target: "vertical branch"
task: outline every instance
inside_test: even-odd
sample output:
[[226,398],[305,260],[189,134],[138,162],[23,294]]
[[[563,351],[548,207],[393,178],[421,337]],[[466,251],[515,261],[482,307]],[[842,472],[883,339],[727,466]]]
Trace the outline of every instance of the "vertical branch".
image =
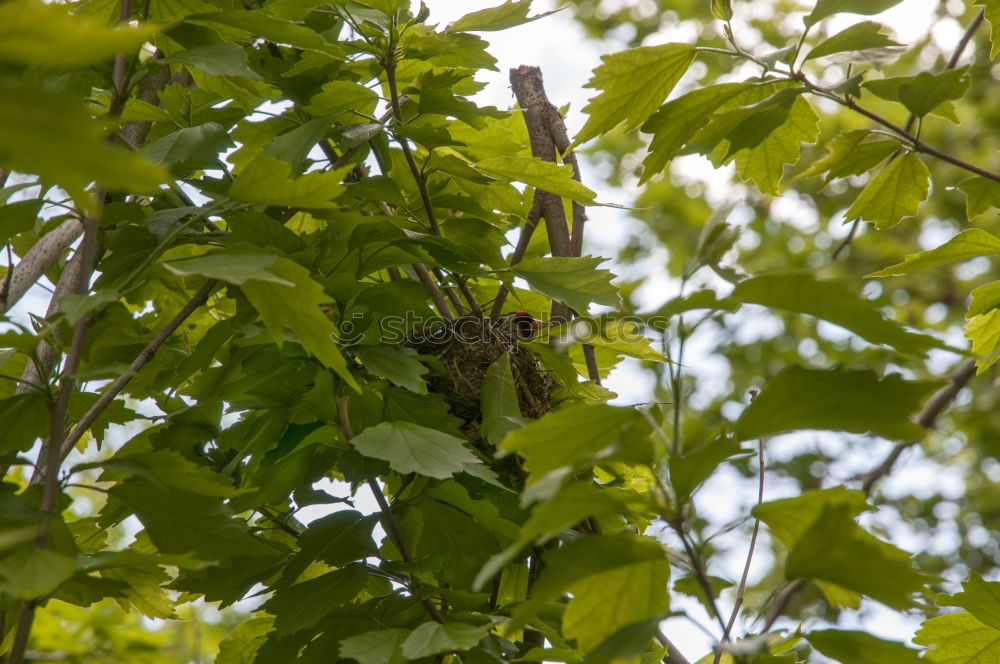
[[[511,69],[510,80],[517,100],[522,109],[529,136],[533,156],[556,164],[561,152],[564,163],[570,164],[574,172],[574,179],[580,182],[580,170],[575,155],[568,150],[570,143],[563,119],[558,110],[548,99],[544,89],[541,71],[538,67],[523,66]],[[586,216],[582,205],[572,202],[573,226],[571,235],[562,199],[553,193],[536,189],[536,201],[540,215],[544,217],[552,255],[562,257],[579,257],[582,251],[583,233]],[[590,379],[599,384],[600,374],[593,345],[583,343],[582,347]],[[551,318],[553,323],[570,320],[575,313],[564,303],[553,302]]]
[[[367,484],[380,509],[382,523],[389,537],[398,550],[403,561],[407,563],[412,562],[412,557],[396,521],[393,512],[375,478],[368,478]],[[346,440],[350,441],[353,437],[353,431],[350,421],[347,396],[337,396],[336,401],[340,431]],[[424,607],[429,616],[436,622],[441,623],[445,622],[437,608],[430,600],[421,596],[421,582],[415,574],[410,574],[409,578],[412,591]]]

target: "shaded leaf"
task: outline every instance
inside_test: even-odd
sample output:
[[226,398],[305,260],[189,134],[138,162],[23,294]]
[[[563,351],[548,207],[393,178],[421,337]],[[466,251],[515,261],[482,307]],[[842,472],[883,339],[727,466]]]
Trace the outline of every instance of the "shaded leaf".
[[737,285],[728,299],[811,315],[841,326],[857,334],[871,343],[888,345],[903,353],[923,355],[931,348],[941,347],[941,343],[932,337],[910,332],[897,323],[886,319],[880,311],[854,292],[850,292],[836,281],[816,281],[806,274],[780,274],[755,277],[744,281]]
[[242,284],[241,289],[257,310],[276,344],[281,346],[285,337],[284,330],[286,326],[294,332],[304,349],[343,378],[347,384],[360,391],[355,379],[348,369],[345,360],[333,342],[340,330],[322,313],[320,306],[331,301],[320,285],[312,279],[305,268],[287,259],[278,257],[268,271],[294,285],[290,286],[255,279]]
[[368,115],[373,113],[378,102],[378,94],[374,91],[357,83],[341,80],[335,80],[325,83],[322,87],[320,92],[312,97],[305,110],[314,115],[331,115],[335,113],[347,111],[356,111]]
[[884,138],[880,138],[868,130],[862,129],[840,133],[824,145],[827,155],[814,163],[797,177],[803,178],[826,173],[825,181],[866,173],[884,160],[899,147],[898,142]]
[[971,83],[971,79],[968,75],[968,67],[964,67],[945,71],[937,74],[921,72],[901,86],[899,92],[900,101],[905,105],[910,112],[919,117],[926,115],[945,102],[961,98]]
[[181,262],[166,263],[162,266],[172,273],[182,276],[200,275],[210,278],[222,280],[237,285],[242,285],[251,280],[265,281],[288,287],[294,287],[295,283],[282,278],[268,271],[267,268],[275,263],[276,256],[266,254],[244,254],[212,253]]
[[465,651],[475,647],[490,629],[490,625],[474,625],[457,622],[447,622],[443,624],[432,622],[425,622],[413,630],[401,645],[401,652],[404,657],[411,660],[452,651]]
[[929,579],[911,568],[910,554],[875,537],[856,525],[847,505],[833,505],[826,507],[821,515],[804,533],[789,555],[785,565],[785,573],[787,578],[814,578],[829,581],[871,597],[893,608],[904,609],[912,604],[911,595],[921,591]]
[[956,606],[964,609],[981,622],[995,629],[1000,630],[1000,582],[987,582],[979,574],[972,572],[967,580],[962,585],[964,590],[939,603],[948,606]]
[[384,377],[394,384],[421,395],[427,394],[427,386],[422,377],[429,370],[414,357],[414,351],[407,349],[399,349],[386,346],[355,346],[350,349],[362,361],[366,368],[372,375]]
[[512,373],[509,353],[504,353],[488,367],[481,390],[482,420],[482,433],[485,440],[493,446],[498,446],[505,436],[519,427],[511,418],[521,418],[517,389]]
[[941,383],[928,381],[905,381],[897,373],[881,378],[869,370],[815,370],[792,366],[783,370],[766,384],[757,398],[744,410],[734,427],[734,435],[741,440],[802,429],[814,429],[874,434],[893,440],[907,440],[921,436],[924,429],[910,419],[930,393],[940,387]]
[[227,637],[219,642],[219,652],[213,664],[253,664],[259,649],[266,639],[268,633],[272,631],[274,620],[272,616],[265,615],[243,620],[231,631]]
[[218,155],[235,144],[221,125],[215,122],[210,122],[198,126],[181,128],[163,137],[144,148],[143,153],[152,160],[176,171],[187,171],[218,168],[222,165]]
[[180,63],[194,67],[209,75],[218,76],[230,76],[256,80],[262,78],[249,67],[244,49],[234,44],[210,44],[182,50],[158,60],[159,64]]
[[843,508],[847,516],[852,518],[872,509],[864,493],[842,487],[836,487],[829,489],[808,491],[799,496],[766,502],[755,506],[752,511],[753,515],[767,525],[772,535],[782,542],[787,549],[792,549],[807,531],[809,527],[821,517],[824,511],[831,507]]
[[362,455],[387,461],[394,470],[402,474],[416,473],[439,479],[446,479],[463,470],[464,464],[479,462],[464,444],[463,440],[442,432],[409,422],[384,422],[366,429],[351,440],[352,444]]
[[402,664],[406,661],[400,650],[401,645],[410,633],[409,629],[395,628],[362,633],[341,640],[339,653],[341,658],[351,658],[362,664]]
[[279,590],[263,607],[275,616],[274,627],[279,634],[288,634],[313,627],[335,608],[353,600],[363,588],[368,576],[363,565],[351,565]]
[[76,557],[46,549],[37,550],[28,548],[22,549],[0,562],[0,587],[6,593],[17,599],[26,600],[40,598],[52,593],[65,581],[71,578],[77,571]]
[[906,647],[903,643],[882,639],[865,632],[832,629],[808,631],[805,637],[814,648],[824,655],[845,664],[919,664],[923,661],[919,655],[919,651]]

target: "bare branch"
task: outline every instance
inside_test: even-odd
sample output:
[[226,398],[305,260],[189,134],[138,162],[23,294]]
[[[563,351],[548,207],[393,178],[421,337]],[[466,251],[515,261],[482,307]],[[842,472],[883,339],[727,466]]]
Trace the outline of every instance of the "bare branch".
[[10,268],[9,288],[0,290],[0,315],[8,312],[56,261],[62,254],[83,232],[83,226],[79,219],[74,218],[66,221],[39,239],[16,265]]

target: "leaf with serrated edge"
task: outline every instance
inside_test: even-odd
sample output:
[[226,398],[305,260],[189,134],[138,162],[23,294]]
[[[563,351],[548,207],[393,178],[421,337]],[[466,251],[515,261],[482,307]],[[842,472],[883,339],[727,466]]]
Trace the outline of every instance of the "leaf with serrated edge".
[[981,229],[967,229],[937,248],[906,256],[903,262],[870,274],[865,277],[885,277],[905,274],[918,270],[936,266],[970,259],[975,257],[993,255],[1000,253],[1000,239]]
[[464,464],[479,461],[465,446],[462,440],[445,433],[409,422],[383,422],[362,432],[351,440],[353,446],[363,455],[387,461],[393,469],[402,474],[416,473],[439,479],[446,479],[463,470]]
[[804,60],[808,60],[823,57],[828,55],[850,51],[861,51],[876,48],[897,47],[902,45],[882,34],[884,26],[874,22],[866,21],[851,26],[827,39],[812,49]]
[[886,167],[868,183],[845,214],[845,218],[849,220],[858,218],[875,223],[878,229],[890,228],[900,222],[903,217],[915,215],[919,209],[920,203],[926,199],[930,188],[930,172],[919,157],[913,153],[909,153],[895,160]]
[[630,131],[644,122],[663,101],[687,70],[694,58],[695,48],[687,44],[665,44],[663,45],[635,48],[602,57],[603,63],[594,70],[594,74],[585,87],[602,91],[589,101],[584,110],[589,116],[586,123],[575,138],[573,144],[577,145],[609,131],[624,121],[626,131]]
[[533,157],[510,156],[489,157],[476,163],[476,168],[486,174],[521,182],[556,195],[565,197],[586,204],[595,202],[596,194],[573,178],[574,173],[572,167],[565,164],[559,165]]
[[966,196],[966,212],[970,221],[992,208],[1000,208],[1000,182],[980,176],[976,176],[962,181],[957,186]]
[[616,276],[608,270],[598,269],[599,265],[608,259],[585,256],[583,257],[547,257],[525,260],[510,269],[514,274],[526,280],[533,289],[557,301],[562,302],[579,311],[586,311],[591,303],[613,306],[621,305],[618,290],[610,281]]
[[974,316],[969,319],[965,327],[965,336],[972,341],[972,352],[977,358],[978,369],[977,374],[981,374],[1000,359],[1000,309],[993,309],[986,313]]

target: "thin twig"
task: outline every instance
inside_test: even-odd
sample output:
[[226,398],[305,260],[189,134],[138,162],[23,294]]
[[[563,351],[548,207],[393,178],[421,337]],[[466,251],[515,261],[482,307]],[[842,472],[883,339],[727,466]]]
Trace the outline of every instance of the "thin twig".
[[851,244],[860,225],[860,218],[854,219],[847,235],[835,249],[831,256],[832,260],[836,260],[841,253]]
[[[724,650],[722,646],[728,641],[743,601],[749,573],[759,531],[760,519],[755,519],[745,565],[734,603],[733,609],[715,654],[714,664],[719,664]],[[765,469],[764,456],[764,440],[760,437],[758,451],[758,475],[759,475],[757,504],[762,505],[764,496]]]
[[[415,160],[411,149],[405,137],[397,137],[397,142],[401,148],[408,166],[415,181],[427,215],[429,228],[434,235],[440,235],[440,230],[425,180]],[[402,117],[395,73],[396,69],[396,62],[386,59],[381,63],[386,73],[387,81],[390,92],[390,102],[394,117],[397,123],[402,124]]]
[[[933,428],[939,415],[954,399],[961,390],[976,373],[976,364],[975,359],[966,359],[953,372],[947,385],[932,396],[925,405],[916,420],[919,425],[928,429]],[[872,470],[865,474],[862,489],[866,495],[870,495],[878,481],[890,473],[904,450],[919,443],[921,439],[915,439],[897,443],[882,462]]]
[[77,442],[141,368],[149,362],[163,344],[195,310],[204,304],[219,282],[213,279],[208,281],[147,345],[132,362],[127,372],[116,380],[113,384],[104,391],[100,397],[82,417],[63,442],[60,451],[60,459],[66,458]]
[[[412,562],[412,557],[399,528],[391,508],[377,482],[374,478],[368,478],[367,484],[380,509],[382,525],[406,564]],[[345,439],[349,441],[354,437],[348,409],[348,396],[337,396],[336,403],[340,430]],[[422,597],[421,592],[422,585],[418,577],[413,573],[409,574],[410,586],[430,617],[437,622],[444,624],[444,620],[434,604],[429,599]]]
[[712,617],[716,619],[720,627],[724,631],[726,626],[717,605],[708,575],[700,559],[684,529],[682,520],[678,519],[667,521],[680,539],[694,571],[695,577],[705,595],[706,603],[711,608]]

